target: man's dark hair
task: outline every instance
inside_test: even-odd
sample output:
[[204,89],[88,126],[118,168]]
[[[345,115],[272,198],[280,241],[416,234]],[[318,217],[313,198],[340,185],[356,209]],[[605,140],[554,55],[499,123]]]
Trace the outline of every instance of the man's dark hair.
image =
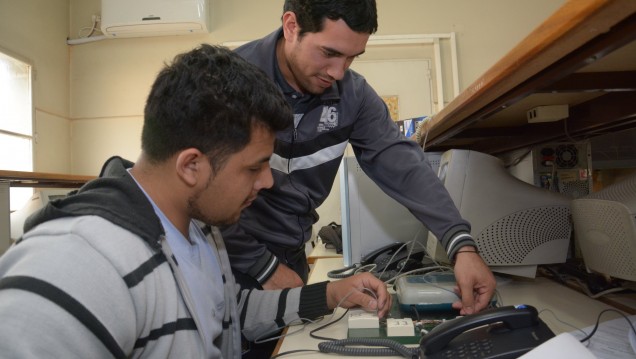
[[300,27],[300,35],[309,32],[318,32],[322,31],[325,19],[336,20],[343,19],[348,26],[355,32],[372,34],[376,32],[378,27],[377,20],[376,0],[285,0],[284,7],[284,12],[290,11],[295,13],[297,21]]
[[262,71],[227,48],[204,44],[188,52],[178,55],[171,64],[165,66],[156,78],[146,102],[142,135],[142,149],[150,161],[161,162],[183,149],[194,147],[209,157],[213,168],[217,170],[222,167],[228,156],[241,150],[249,143],[253,124],[265,127],[273,131],[279,131],[291,125],[293,116],[291,109],[278,88]]

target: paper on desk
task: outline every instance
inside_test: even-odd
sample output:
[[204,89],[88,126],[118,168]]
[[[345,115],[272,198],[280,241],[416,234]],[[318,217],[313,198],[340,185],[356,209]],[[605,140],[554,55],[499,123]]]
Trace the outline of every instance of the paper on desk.
[[551,339],[527,353],[520,357],[519,359],[537,359],[560,358],[594,359],[596,358],[592,352],[590,351],[577,339],[568,333],[561,333],[561,334]]
[[[614,319],[600,323],[596,333],[591,337],[588,348],[598,359],[632,359],[636,358],[636,354],[629,341],[629,333],[631,329],[624,317]],[[579,331],[569,332],[579,340],[586,336]],[[632,315],[627,317],[636,327],[636,315]],[[594,325],[583,329],[588,335],[593,330]]]

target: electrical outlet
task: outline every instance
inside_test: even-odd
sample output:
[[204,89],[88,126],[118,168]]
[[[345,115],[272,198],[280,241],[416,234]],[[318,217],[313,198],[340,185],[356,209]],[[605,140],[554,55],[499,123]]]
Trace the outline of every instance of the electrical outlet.
[[414,327],[413,322],[411,318],[404,318],[400,319],[392,318],[388,318],[386,322],[387,330],[387,337],[396,337],[401,336],[399,337],[414,336]]

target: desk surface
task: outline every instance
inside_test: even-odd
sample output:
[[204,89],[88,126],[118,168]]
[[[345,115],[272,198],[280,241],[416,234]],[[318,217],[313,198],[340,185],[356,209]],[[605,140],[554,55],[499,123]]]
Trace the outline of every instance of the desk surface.
[[325,244],[321,241],[316,241],[315,247],[311,251],[307,258],[309,264],[313,264],[316,260],[326,258],[338,258],[342,259],[342,254],[338,254],[335,249],[331,248],[326,248]]
[[[596,323],[598,315],[601,311],[612,307],[599,301],[590,298],[583,294],[543,277],[532,279],[514,279],[504,278],[498,286],[502,305],[525,304],[534,306],[540,313],[540,317],[551,329],[556,334],[573,331],[577,328],[584,328]],[[309,336],[310,331],[338,318],[345,311],[339,308],[334,315],[325,317],[321,322],[309,324],[303,329],[299,326],[290,327],[287,331],[288,335],[283,340],[277,353],[304,349],[317,350],[318,345],[322,340],[313,339]],[[342,267],[342,258],[325,258],[316,260],[309,278],[310,284],[330,279],[325,275],[328,271]],[[315,334],[322,336],[336,338],[346,338],[348,328],[344,319]],[[282,356],[292,358],[325,358],[334,356],[320,353],[299,353]],[[609,314],[602,317],[601,321],[609,320],[617,318],[618,314]]]

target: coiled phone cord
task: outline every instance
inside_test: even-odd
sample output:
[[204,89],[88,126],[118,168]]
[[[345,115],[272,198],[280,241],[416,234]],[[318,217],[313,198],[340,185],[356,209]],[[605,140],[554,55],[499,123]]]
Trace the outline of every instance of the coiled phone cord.
[[[350,338],[338,340],[322,342],[318,344],[319,351],[326,353],[333,353],[350,356],[393,356],[397,354],[405,358],[413,359],[417,359],[419,355],[419,348],[410,348],[394,340],[387,339],[365,338]],[[384,347],[385,348],[371,348],[349,347],[346,345],[358,345]]]

